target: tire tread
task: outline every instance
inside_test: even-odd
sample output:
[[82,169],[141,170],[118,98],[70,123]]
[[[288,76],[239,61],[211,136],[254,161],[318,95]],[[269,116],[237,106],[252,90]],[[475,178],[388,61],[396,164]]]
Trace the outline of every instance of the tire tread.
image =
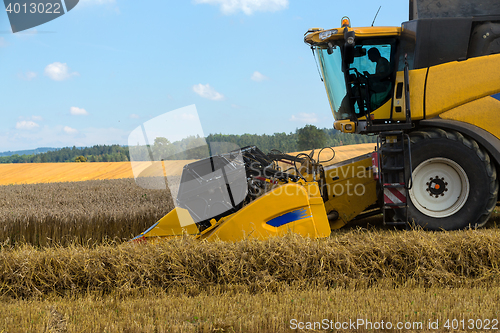
[[437,128],[425,128],[410,133],[410,141],[412,145],[417,144],[423,140],[438,139],[443,138],[459,142],[472,151],[483,163],[489,178],[489,184],[484,188],[488,188],[489,194],[487,200],[487,204],[483,211],[473,223],[469,224],[469,228],[476,228],[484,226],[487,222],[492,212],[496,205],[498,196],[498,188],[499,186],[495,167],[491,161],[489,155],[485,149],[478,145],[476,141],[465,136],[459,132],[453,131],[447,131]]

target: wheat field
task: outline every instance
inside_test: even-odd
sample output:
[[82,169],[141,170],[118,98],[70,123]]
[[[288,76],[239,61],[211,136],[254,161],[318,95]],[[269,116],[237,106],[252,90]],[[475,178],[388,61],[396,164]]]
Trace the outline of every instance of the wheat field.
[[[366,322],[403,323],[409,328],[378,330],[385,332],[482,332],[478,325],[500,319],[500,229],[496,227],[497,212],[486,229],[446,232],[427,232],[419,230],[395,230],[370,226],[381,222],[376,218],[357,222],[357,226],[334,232],[328,239],[311,240],[293,234],[261,241],[247,240],[236,243],[200,242],[184,237],[154,244],[125,242],[151,225],[173,207],[169,191],[142,189],[135,184],[129,163],[126,169],[119,163],[67,163],[43,170],[34,169],[3,173],[4,186],[0,186],[0,332],[318,332],[374,332],[373,327],[363,326],[337,330],[334,325],[362,319]],[[372,151],[373,144],[336,150],[335,162]],[[293,323],[323,323],[325,319],[334,326],[313,328],[309,330],[294,328]],[[0,165],[0,171],[6,167],[31,168],[35,165]],[[445,325],[462,321],[466,326],[447,329]],[[126,179],[94,179],[102,177],[117,177]],[[430,328],[430,323],[438,323],[438,329]],[[470,329],[470,319],[476,325]]]
[[174,206],[168,190],[147,190],[136,185],[133,179],[112,179],[77,182],[11,185],[0,186],[0,242],[6,242],[10,244],[30,244],[38,246],[81,244],[97,244],[111,240],[120,241],[127,240],[145,230],[171,210]]
[[[77,182],[91,180],[118,179],[125,178],[134,178],[132,166],[140,172],[152,164],[149,162],[91,162],[87,163],[30,163],[0,164],[0,185],[64,182]],[[335,158],[326,164],[338,162],[373,151],[375,144],[372,143],[368,144],[364,144],[335,147]],[[184,165],[193,161],[189,160],[183,161],[166,161],[162,162],[167,175],[180,175]],[[331,158],[333,154],[330,149],[325,149],[319,158],[322,160],[327,160]],[[319,150],[315,150],[315,157],[317,160]]]
[[[4,246],[0,251],[0,326],[6,332],[48,331],[55,332],[289,332],[314,331],[371,332],[375,330],[364,326],[339,330],[333,328],[310,330],[293,329],[292,323],[321,322],[325,319],[334,324],[352,321],[403,323],[409,325],[423,325],[399,330],[381,330],[385,332],[481,332],[481,329],[447,330],[444,326],[447,320],[473,320],[475,325],[498,319],[500,295],[500,230],[494,229],[451,232],[389,231],[356,229],[338,233],[327,239],[312,240],[293,235],[261,241],[251,240],[235,243],[212,243],[183,238],[156,244],[111,244],[92,247],[84,246],[37,248],[28,245],[14,247]],[[439,329],[428,329],[429,322],[439,323]]]
[[[30,184],[43,183],[68,182],[79,182],[91,180],[100,180],[115,179],[134,178],[131,162],[89,162],[87,163],[26,163],[0,164],[0,185]],[[170,171],[169,175],[180,175],[182,171],[182,167],[191,161],[187,160],[185,161],[165,161],[166,169]],[[151,162],[132,162],[139,172],[151,165]]]

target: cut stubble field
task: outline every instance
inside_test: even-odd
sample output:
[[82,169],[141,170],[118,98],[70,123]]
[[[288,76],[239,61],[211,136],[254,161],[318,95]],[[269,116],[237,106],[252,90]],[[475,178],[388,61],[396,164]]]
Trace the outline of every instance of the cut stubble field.
[[[341,323],[362,319],[373,322],[422,323],[420,327],[385,332],[443,332],[446,320],[499,320],[500,316],[497,305],[500,300],[500,229],[495,226],[499,216],[495,213],[486,229],[449,232],[427,232],[419,230],[393,230],[381,227],[377,218],[361,221],[355,226],[334,232],[329,239],[312,240],[293,235],[261,241],[247,240],[236,243],[208,243],[182,238],[155,244],[137,244],[125,242],[151,225],[174,207],[168,191],[142,189],[135,184],[129,163],[127,169],[120,163],[105,167],[96,163],[68,163],[49,166],[37,172],[36,165],[0,165],[3,184],[20,184],[0,186],[0,332],[297,332],[292,323],[312,323],[324,320]],[[373,144],[339,148],[334,162],[366,153],[373,149]],[[374,332],[372,328],[350,326],[342,332]],[[428,328],[429,322],[437,322],[439,330]],[[465,328],[453,331],[483,331]],[[330,327],[322,331],[340,331]],[[52,183],[37,184],[41,179]]]
[[[361,320],[380,323],[423,325],[401,330],[382,330],[386,332],[444,332],[446,320],[486,321],[498,320],[500,295],[500,231],[496,229],[458,232],[386,231],[356,229],[337,233],[328,239],[312,240],[293,235],[261,241],[249,240],[237,243],[199,242],[185,238],[154,244],[119,244],[40,248],[29,246],[4,247],[0,252],[0,325],[7,332],[43,331],[66,332],[298,332],[306,330],[293,329],[293,323],[321,322],[325,319],[335,324]],[[375,331],[364,326],[354,328],[350,326],[345,329],[327,329],[314,331],[371,332]],[[440,322],[440,329],[428,329],[428,322]],[[481,328],[451,331],[481,332]]]
[[[333,289],[311,288],[306,290],[286,289],[279,292],[265,292],[254,294],[248,292],[202,293],[194,296],[183,292],[154,292],[139,293],[127,297],[90,295],[78,298],[52,298],[44,300],[11,300],[0,303],[0,327],[5,328],[4,332],[182,332],[198,333],[203,332],[244,332],[248,333],[301,332],[475,332],[491,332],[492,318],[498,318],[498,303],[500,299],[500,288],[395,288],[378,287],[362,289]],[[324,322],[325,319],[333,328],[308,330],[292,328],[297,326]],[[374,330],[368,326],[368,322],[390,324],[394,327],[399,323],[403,329]],[[468,328],[471,320],[476,324],[486,324],[488,319],[490,330]],[[460,327],[462,319],[466,329],[446,329],[445,325]],[[362,319],[367,324],[360,326],[350,326]],[[439,324],[439,329],[429,329],[430,322]],[[346,329],[335,329],[335,325],[344,326]]]

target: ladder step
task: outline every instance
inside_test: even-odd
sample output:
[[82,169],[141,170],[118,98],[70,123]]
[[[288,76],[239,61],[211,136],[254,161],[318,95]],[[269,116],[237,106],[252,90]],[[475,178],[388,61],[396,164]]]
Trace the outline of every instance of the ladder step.
[[390,226],[402,226],[406,225],[406,222],[386,222],[383,224]]
[[385,203],[384,206],[385,209],[392,209],[396,207],[396,208],[399,207],[405,207],[407,206],[406,203]]
[[[383,196],[384,202],[382,206],[384,225],[393,226],[407,226],[407,221],[391,222],[386,222],[387,211],[392,210],[399,210],[403,211],[408,209],[408,184],[398,181],[407,179],[406,175],[408,171],[411,173],[411,153],[409,136],[402,131],[403,127],[409,125],[409,123],[389,124],[393,126],[390,130],[379,134],[379,138],[377,142],[377,148],[381,156],[384,156],[380,160],[380,184],[383,189]],[[400,127],[392,125],[400,125]]]
[[382,172],[389,171],[402,171],[406,168],[403,166],[382,166]]
[[401,148],[381,148],[380,150],[382,154],[385,153],[393,154],[400,153],[401,153],[405,150]]
[[384,183],[383,188],[406,188],[406,185],[403,183],[399,184],[385,184]]
[[385,131],[387,132],[383,132],[379,133],[379,136],[383,138],[387,137],[388,136],[402,136],[403,134],[403,132],[401,131]]

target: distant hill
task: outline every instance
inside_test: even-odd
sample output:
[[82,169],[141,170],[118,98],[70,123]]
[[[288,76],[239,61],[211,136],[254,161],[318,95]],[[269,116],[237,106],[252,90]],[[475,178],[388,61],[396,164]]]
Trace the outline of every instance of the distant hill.
[[38,148],[30,150],[10,151],[4,152],[0,152],[0,157],[6,156],[19,155],[34,155],[51,151],[56,151],[60,149],[62,148],[59,148],[41,147],[43,148]]

